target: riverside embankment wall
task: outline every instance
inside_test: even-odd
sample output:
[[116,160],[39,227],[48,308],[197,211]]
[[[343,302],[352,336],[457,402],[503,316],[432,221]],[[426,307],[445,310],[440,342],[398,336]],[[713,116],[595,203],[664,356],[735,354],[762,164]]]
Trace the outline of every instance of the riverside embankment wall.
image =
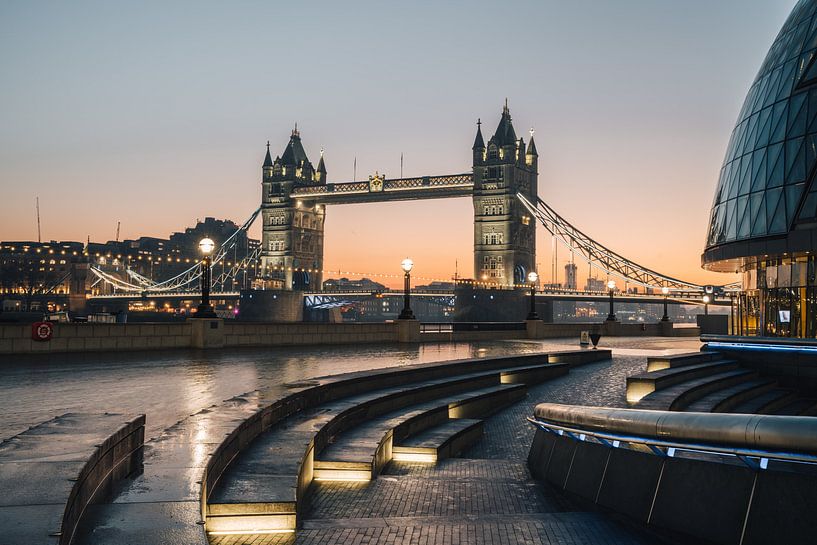
[[[218,348],[291,346],[325,344],[349,344],[415,342],[450,342],[579,337],[581,331],[593,329],[594,324],[551,324],[538,321],[528,322],[527,329],[498,331],[491,330],[443,332],[422,332],[419,322],[403,321],[376,323],[273,323],[224,321],[219,319],[200,319],[175,323],[105,324],[71,323],[55,323],[51,340],[41,341],[32,339],[32,324],[0,324],[0,355],[40,353],[70,353],[153,350],[181,348]],[[695,336],[699,330],[692,328],[672,329],[671,324],[614,324],[599,325],[602,336]]]

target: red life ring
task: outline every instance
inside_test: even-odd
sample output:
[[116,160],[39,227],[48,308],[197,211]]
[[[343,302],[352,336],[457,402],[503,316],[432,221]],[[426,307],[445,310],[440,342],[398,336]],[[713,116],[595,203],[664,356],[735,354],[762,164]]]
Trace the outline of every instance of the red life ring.
[[52,337],[54,328],[52,323],[48,322],[36,322],[32,324],[32,339],[36,341],[50,341]]

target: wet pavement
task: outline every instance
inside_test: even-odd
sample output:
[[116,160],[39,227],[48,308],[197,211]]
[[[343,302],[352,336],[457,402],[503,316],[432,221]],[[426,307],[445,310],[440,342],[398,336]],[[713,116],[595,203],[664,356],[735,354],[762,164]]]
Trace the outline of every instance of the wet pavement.
[[[370,483],[320,482],[315,484],[315,494],[301,530],[294,535],[249,535],[211,536],[210,545],[305,545],[379,543],[442,545],[559,544],[620,544],[645,545],[668,542],[645,529],[576,504],[559,490],[533,480],[525,464],[535,429],[525,420],[538,402],[551,402],[605,406],[625,406],[626,376],[645,370],[646,357],[699,350],[698,340],[612,338],[604,345],[614,348],[614,359],[572,368],[569,374],[530,388],[526,398],[486,419],[483,438],[459,458],[442,461],[434,465],[393,461],[378,478]],[[539,349],[567,348],[573,341],[556,341],[547,343],[531,343]]]
[[[446,343],[409,346],[377,345],[230,350],[226,351],[186,351],[54,356],[0,360],[0,439],[10,436],[67,411],[147,413],[145,471],[111,503],[90,511],[88,525],[76,541],[82,544],[120,543],[125,511],[129,536],[139,535],[140,523],[155,534],[157,523],[168,525],[158,532],[176,542],[197,542],[195,521],[198,504],[198,479],[209,451],[243,419],[286,392],[284,384],[346,372],[453,359],[571,349],[579,348],[575,338],[542,341],[504,341],[485,343]],[[487,421],[486,440],[466,455],[470,458],[493,458],[499,470],[520,464],[526,454],[532,434],[524,419],[533,403],[544,400],[603,405],[623,405],[626,375],[643,370],[646,356],[698,350],[700,344],[694,339],[612,338],[602,345],[615,349],[613,361],[576,368],[570,375],[536,387],[528,398]],[[518,513],[524,534],[533,538],[532,542],[550,542],[541,536],[573,533],[580,527],[590,535],[610,535],[607,521],[583,513],[569,519],[546,506],[557,498],[536,499],[534,513]],[[314,542],[336,542],[339,521],[349,514],[330,510],[312,513]],[[422,519],[436,514],[416,509],[412,501],[405,506],[412,515],[402,520],[418,531],[406,544],[430,530]],[[538,486],[526,476],[500,493],[524,502],[531,486]],[[475,530],[465,521],[452,521],[438,523],[468,532],[501,531],[499,519]],[[353,540],[378,532],[368,522],[358,523]],[[644,542],[629,533],[615,531],[616,543]],[[489,486],[483,491],[484,499],[502,501]],[[411,480],[404,483],[424,489],[429,483]],[[453,500],[459,496],[446,488],[444,496]],[[486,543],[500,543],[492,539],[479,540]],[[242,543],[237,535],[232,543]],[[148,510],[135,517],[137,510]],[[480,513],[462,513],[469,517]]]
[[[0,356],[0,440],[13,436],[35,425],[67,412],[106,412],[147,413],[146,438],[156,437],[164,430],[200,410],[235,396],[258,391],[262,398],[278,398],[282,384],[313,377],[361,370],[463,358],[522,353],[579,347],[575,339],[554,339],[543,341],[512,341],[426,344],[409,346],[393,345],[349,345],[329,347],[299,347],[202,351],[185,350],[132,353],[114,353],[23,356]],[[608,338],[602,344],[616,349],[616,354],[651,354],[695,350],[701,345],[694,339],[639,338]]]

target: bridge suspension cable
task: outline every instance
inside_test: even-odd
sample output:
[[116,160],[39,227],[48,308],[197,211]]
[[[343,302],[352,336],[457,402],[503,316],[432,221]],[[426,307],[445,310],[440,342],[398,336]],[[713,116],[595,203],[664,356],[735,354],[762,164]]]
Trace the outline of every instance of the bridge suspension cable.
[[[552,234],[573,252],[578,251],[582,258],[592,266],[594,265],[611,275],[619,277],[623,280],[649,288],[666,288],[676,291],[704,291],[705,286],[677,279],[657,272],[632,261],[600,244],[571,224],[541,199],[537,198],[536,206],[521,193],[517,193],[517,197],[532,215]],[[733,289],[738,285],[734,284],[721,285],[719,289],[728,290]]]
[[[129,282],[104,271],[96,265],[91,266],[89,270],[101,280],[124,292],[154,294],[168,292],[175,292],[195,289],[194,282],[200,278],[202,272],[201,263],[197,262],[186,270],[171,278],[160,282],[156,282],[126,267],[127,274],[135,283]],[[247,231],[257,218],[261,210],[259,206],[242,225],[225,240],[216,252],[212,261],[212,266],[220,263],[225,257],[228,251],[232,249],[237,243],[239,234]],[[234,273],[241,267],[258,258],[261,249],[256,249],[229,270]],[[215,281],[223,284],[225,280],[221,274]]]

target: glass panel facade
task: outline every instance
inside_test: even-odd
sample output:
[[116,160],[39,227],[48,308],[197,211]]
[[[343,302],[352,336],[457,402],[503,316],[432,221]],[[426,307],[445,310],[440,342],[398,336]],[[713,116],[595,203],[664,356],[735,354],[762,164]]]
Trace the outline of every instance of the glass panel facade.
[[817,221],[817,186],[812,182],[817,159],[817,15],[817,0],[801,0],[795,7],[773,43],[748,93],[729,142],[714,198],[706,244],[707,248],[726,243],[788,232],[796,222]]
[[743,271],[743,292],[737,297],[737,335],[758,335],[778,337],[817,337],[817,281],[815,274],[817,263],[814,256],[800,258],[774,259],[759,263],[756,268]]

